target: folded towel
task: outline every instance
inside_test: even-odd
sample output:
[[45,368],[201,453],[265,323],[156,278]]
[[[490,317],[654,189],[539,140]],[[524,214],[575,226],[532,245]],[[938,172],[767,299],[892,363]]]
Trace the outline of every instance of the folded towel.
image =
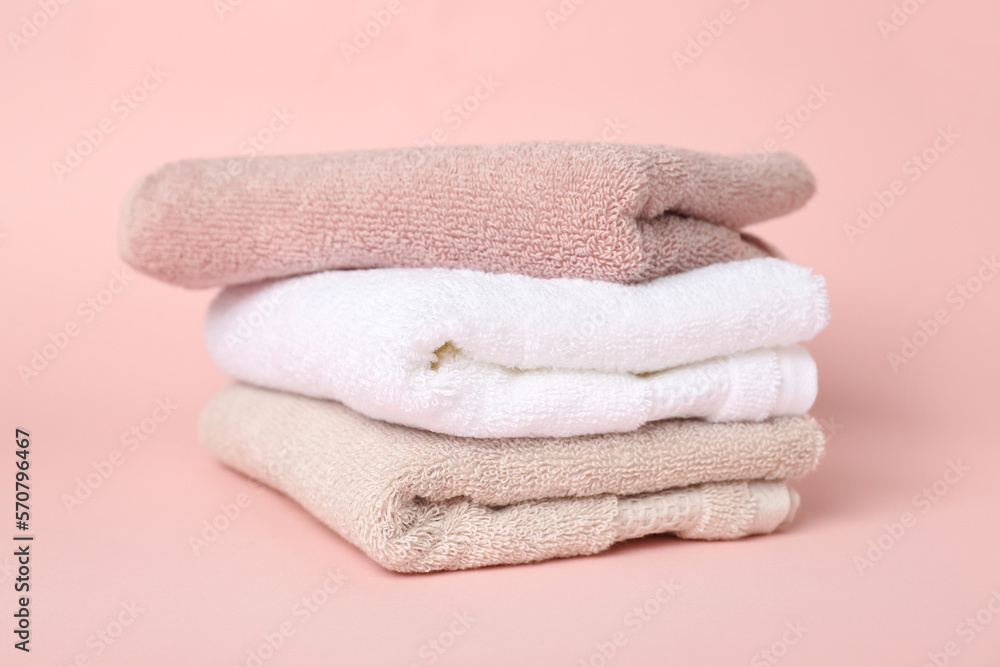
[[823,278],[785,261],[769,258],[714,265],[636,285],[574,279],[539,279],[519,275],[443,269],[382,269],[328,272],[224,289],[211,305],[205,325],[209,353],[223,371],[245,382],[343,402],[368,416],[443,433],[477,437],[560,436],[633,430],[648,421],[673,417],[704,417],[718,421],[760,420],[770,416],[804,414],[816,398],[816,369],[810,356],[799,347],[781,347],[809,339],[826,325],[828,317]]
[[792,518],[797,506],[797,494],[781,482],[813,471],[823,452],[823,433],[817,422],[810,417],[788,417],[753,423],[714,424],[698,420],[669,420],[647,425],[632,433],[559,438],[486,440],[445,436],[368,419],[338,403],[237,384],[221,390],[204,409],[199,426],[200,437],[213,453],[230,466],[290,496],[326,524],[386,568],[406,573],[518,563],[600,552],[618,541],[666,531],[685,538],[728,539],[772,531]]
[[166,282],[194,288],[224,285],[331,269],[389,267],[443,267],[519,273],[543,278],[568,277],[637,282],[718,262],[764,256],[767,249],[736,231],[748,224],[791,212],[804,204],[814,191],[814,178],[802,162],[788,154],[772,153],[749,174],[746,156],[721,156],[668,147],[577,143],[526,143],[510,145],[420,148],[313,155],[183,161],[166,165],[137,182],[123,203],[119,238],[122,255],[134,268]]

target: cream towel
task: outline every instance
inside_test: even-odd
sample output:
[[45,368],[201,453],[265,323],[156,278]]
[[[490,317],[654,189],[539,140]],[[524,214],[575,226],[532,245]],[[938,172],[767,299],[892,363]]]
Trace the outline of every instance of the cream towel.
[[772,531],[793,517],[799,498],[783,481],[813,471],[823,452],[823,433],[816,421],[808,417],[787,417],[755,423],[713,424],[698,420],[670,420],[649,424],[632,433],[558,438],[487,440],[447,436],[371,420],[338,403],[237,384],[220,391],[203,410],[199,428],[201,439],[215,455],[234,468],[290,496],[381,565],[400,572],[422,572],[519,563],[600,552],[618,541],[666,531],[688,539],[728,539]]
[[205,335],[212,359],[229,375],[253,384],[339,401],[370,417],[444,433],[475,437],[563,436],[633,430],[649,420],[699,416],[718,421],[760,420],[772,416],[804,414],[816,399],[816,368],[806,351],[789,345],[812,338],[829,320],[823,279],[808,269],[768,257],[714,265],[636,285],[569,279],[547,279],[446,269],[383,269],[329,272],[225,289],[210,306]]

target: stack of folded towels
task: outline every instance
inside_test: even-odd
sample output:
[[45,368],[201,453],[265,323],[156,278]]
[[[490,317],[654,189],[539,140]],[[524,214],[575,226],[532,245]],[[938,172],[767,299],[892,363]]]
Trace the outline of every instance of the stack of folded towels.
[[806,414],[818,390],[815,364],[800,344],[824,328],[829,316],[823,278],[775,256],[769,245],[740,232],[746,225],[796,210],[814,193],[814,178],[798,158],[774,152],[762,162],[666,147],[575,143],[529,143],[512,145],[356,152],[330,155],[187,161],[166,165],[139,181],[124,201],[119,246],[132,267],[166,282],[192,288],[225,287],[209,308],[205,330],[210,356],[239,382],[221,391],[202,412],[200,438],[224,463],[287,494],[379,563],[398,572],[422,572],[517,563],[600,552],[617,542],[659,532],[712,541],[771,532],[794,517],[799,498],[786,482],[813,470],[824,450],[822,428]]

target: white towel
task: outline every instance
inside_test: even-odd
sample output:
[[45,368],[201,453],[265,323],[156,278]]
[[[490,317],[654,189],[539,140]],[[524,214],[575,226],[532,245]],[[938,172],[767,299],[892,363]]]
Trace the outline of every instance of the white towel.
[[700,417],[720,421],[760,420],[772,416],[805,414],[816,396],[816,368],[806,351],[789,345],[812,338],[829,321],[824,281],[809,270],[778,259],[764,258],[715,265],[634,285],[572,279],[547,279],[446,269],[381,269],[327,272],[224,289],[210,307],[206,323],[207,346],[214,360],[226,373],[250,383],[339,401],[370,417],[455,435],[477,437],[565,436],[634,430],[647,421],[676,417]]

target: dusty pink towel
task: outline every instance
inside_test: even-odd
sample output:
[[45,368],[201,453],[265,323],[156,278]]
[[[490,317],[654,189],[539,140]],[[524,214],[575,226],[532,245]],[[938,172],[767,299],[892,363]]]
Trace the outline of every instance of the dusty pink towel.
[[738,232],[745,225],[788,213],[802,206],[815,190],[813,176],[799,159],[776,152],[748,174],[746,156],[722,156],[669,147],[579,143],[524,143],[520,144],[367,151],[335,154],[182,161],[165,165],[136,183],[122,204],[120,252],[134,268],[166,282],[189,287],[211,287],[331,269],[390,267],[440,267],[626,282],[637,282],[718,262],[764,256],[770,253],[759,241]]

